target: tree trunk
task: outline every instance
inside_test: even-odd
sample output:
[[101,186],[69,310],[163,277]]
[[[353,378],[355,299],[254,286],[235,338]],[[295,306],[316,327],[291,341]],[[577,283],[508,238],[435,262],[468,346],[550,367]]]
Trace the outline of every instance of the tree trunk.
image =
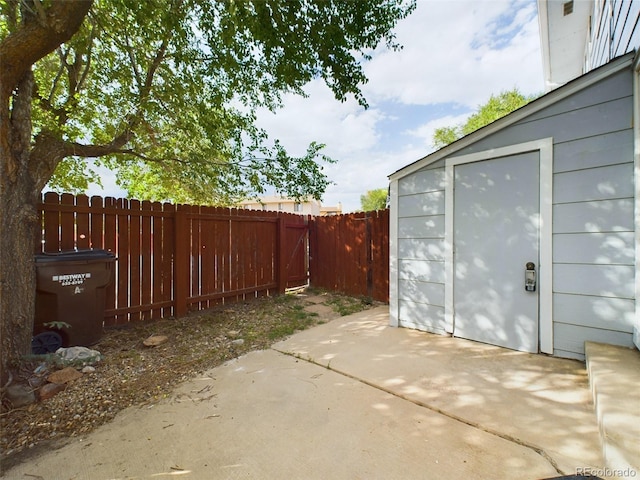
[[21,21],[0,43],[0,153],[0,389],[6,384],[11,371],[30,350],[35,308],[35,279],[34,253],[38,232],[40,231],[38,209],[41,188],[47,183],[57,164],[65,155],[56,153],[33,155],[32,134],[31,105],[34,86],[33,65],[72,37],[78,31],[94,0],[59,1],[49,2],[46,6],[33,0],[24,0],[8,6],[7,12],[12,12],[18,19],[20,8]]
[[[5,182],[4,174],[1,179],[0,196],[0,273],[0,346],[2,364],[0,374],[2,378],[2,386],[6,383],[9,370],[14,368],[21,358],[30,351],[30,344],[33,328],[35,293],[34,247],[38,230],[38,217],[37,208],[40,196],[34,194],[29,176],[20,173],[14,182]],[[5,156],[4,150],[1,155]]]
[[29,352],[35,306],[35,278],[34,255],[38,218],[39,191],[29,169],[32,125],[31,120],[31,95],[34,79],[30,69],[20,81],[13,96],[11,116],[3,108],[0,118],[1,139],[0,144],[0,211],[0,348],[1,356],[0,385],[5,385],[9,376],[9,371]]

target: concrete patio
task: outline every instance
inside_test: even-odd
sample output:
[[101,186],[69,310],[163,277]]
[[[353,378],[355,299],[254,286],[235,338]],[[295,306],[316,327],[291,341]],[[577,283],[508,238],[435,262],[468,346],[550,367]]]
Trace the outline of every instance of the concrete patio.
[[41,455],[6,472],[6,478],[80,479],[223,478],[325,478],[541,479],[586,472],[606,476],[599,433],[585,363],[522,353],[459,339],[388,327],[388,307],[377,307],[301,332],[267,350],[250,353],[183,384],[168,400],[156,405],[126,410],[111,423],[85,437],[75,439],[62,449]]

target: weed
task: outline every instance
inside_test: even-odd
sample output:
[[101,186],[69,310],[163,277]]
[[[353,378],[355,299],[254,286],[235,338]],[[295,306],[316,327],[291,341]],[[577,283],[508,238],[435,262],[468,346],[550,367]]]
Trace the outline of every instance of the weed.
[[371,298],[365,297],[358,298],[343,296],[334,296],[326,301],[326,304],[330,305],[339,315],[344,316],[359,312],[368,308],[371,306],[372,302]]

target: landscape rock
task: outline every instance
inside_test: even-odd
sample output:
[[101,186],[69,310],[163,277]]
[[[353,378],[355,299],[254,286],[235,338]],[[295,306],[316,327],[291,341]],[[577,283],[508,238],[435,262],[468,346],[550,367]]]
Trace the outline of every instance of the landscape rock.
[[47,384],[41,387],[38,391],[38,397],[40,401],[44,401],[53,397],[62,391],[66,389],[66,384],[51,383],[47,383]]
[[82,373],[93,373],[96,371],[95,367],[91,366],[86,366],[82,368]]
[[[282,303],[280,297],[260,297],[246,302],[219,305],[214,308],[181,318],[156,319],[153,331],[146,322],[133,322],[125,329],[106,329],[100,343],[91,348],[100,351],[101,362],[96,365],[96,372],[69,384],[64,392],[46,400],[23,407],[3,411],[0,423],[0,451],[3,457],[0,461],[5,468],[5,454],[18,460],[20,454],[33,446],[44,446],[43,442],[50,440],[80,438],[113,419],[117,413],[134,405],[152,406],[170,396],[175,386],[192,377],[202,377],[202,372],[228,361],[249,349],[268,349],[275,340],[271,333],[282,331],[282,325],[290,322],[290,314],[307,305],[306,297],[296,295]],[[62,366],[59,355],[50,355],[38,370],[39,358],[34,365],[30,361],[25,367],[25,375],[44,377]],[[152,333],[161,333],[169,337],[168,343],[155,349],[143,347],[141,342]],[[245,337],[243,346],[233,346],[228,335],[232,331],[239,331],[238,339],[251,333],[251,339]],[[41,392],[47,397],[49,389],[60,390],[65,387],[50,385]],[[335,295],[324,298],[338,298],[342,300],[342,296]],[[33,387],[37,400],[40,391]],[[357,305],[362,305],[362,301],[353,299]],[[78,371],[84,366],[80,362]]]
[[65,384],[82,377],[82,373],[77,371],[74,367],[67,367],[63,369],[55,372],[54,372],[47,377],[47,380],[52,383],[61,384]]
[[61,364],[66,366],[73,365],[92,365],[102,360],[102,356],[100,352],[85,347],[75,346],[74,347],[60,348],[55,352]]
[[244,344],[244,339],[235,339],[237,340],[233,340],[231,343],[236,346],[239,346]]
[[143,344],[148,347],[155,347],[164,344],[168,339],[168,337],[163,335],[152,335],[145,340],[144,339]]
[[10,401],[14,408],[17,408],[28,405],[35,402],[35,395],[32,388],[30,386],[21,384],[14,384],[7,387],[6,392],[6,398]]

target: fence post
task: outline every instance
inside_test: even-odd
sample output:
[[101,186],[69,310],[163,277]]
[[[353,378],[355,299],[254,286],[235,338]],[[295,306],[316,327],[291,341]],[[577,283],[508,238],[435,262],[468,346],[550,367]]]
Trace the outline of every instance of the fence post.
[[184,316],[187,312],[187,299],[189,292],[189,268],[190,232],[187,215],[184,205],[177,205],[175,210],[174,233],[174,293],[175,313],[176,317]]
[[277,290],[279,294],[285,294],[287,282],[287,259],[288,255],[285,254],[286,244],[286,230],[285,219],[279,214],[277,218],[277,250],[276,254],[277,276]]
[[[373,240],[372,235],[372,216],[370,216],[370,212],[365,212],[364,221],[365,219],[365,230],[366,258],[367,268],[366,273],[367,295],[369,299],[373,298],[373,284],[374,280],[373,275],[373,251],[372,244]],[[372,214],[377,216],[377,211],[374,211]]]

